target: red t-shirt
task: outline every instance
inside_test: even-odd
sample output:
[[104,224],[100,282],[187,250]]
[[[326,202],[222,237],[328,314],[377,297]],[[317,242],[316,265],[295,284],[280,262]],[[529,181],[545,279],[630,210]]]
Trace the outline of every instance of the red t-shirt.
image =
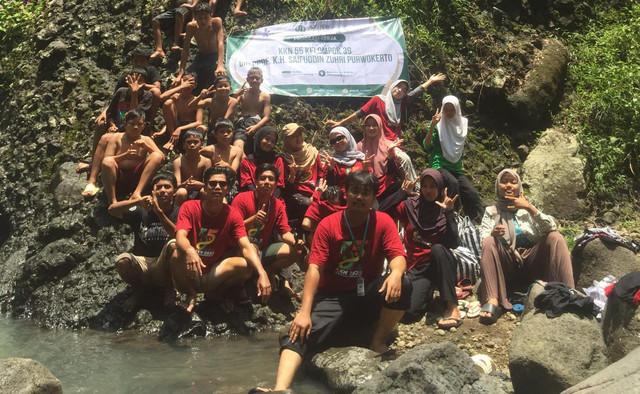
[[327,174],[327,181],[328,185],[332,185],[339,186],[344,194],[346,193],[345,187],[345,183],[347,175],[351,172],[356,171],[363,170],[363,164],[361,160],[356,160],[356,163],[352,167],[348,167],[340,163],[336,162],[332,169]]
[[[250,185],[256,185],[255,172],[257,166],[255,162],[252,158],[246,157],[241,160],[240,171],[240,190],[247,190],[246,187]],[[272,164],[279,170],[280,174],[276,186],[284,189],[285,185],[285,167],[283,158],[279,155]]]
[[320,222],[315,233],[308,263],[324,267],[320,280],[318,291],[325,292],[350,292],[356,290],[358,278],[361,274],[367,284],[378,278],[382,273],[385,256],[389,261],[398,256],[406,256],[403,246],[394,222],[387,214],[376,211],[369,211],[370,221],[366,238],[363,256],[358,257],[365,229],[365,224],[352,229],[356,242],[355,248],[348,229],[344,220],[343,212],[334,213]]
[[[326,176],[326,173],[320,155],[318,155],[315,163],[305,170],[296,172],[295,183],[287,183],[287,193],[291,195],[299,193],[307,197],[311,197],[317,185],[318,180]],[[289,164],[286,169],[285,179],[288,179],[290,170]]]
[[313,195],[313,199],[310,205],[305,213],[304,217],[307,217],[316,222],[319,222],[326,217],[336,212],[340,212],[347,208],[346,206],[338,205],[326,200],[321,200],[320,198],[322,193],[316,190]]
[[[251,242],[257,244],[260,250],[266,247],[271,243],[271,236],[275,226],[278,230],[278,233],[281,235],[291,231],[286,213],[286,209],[284,204],[281,200],[271,197],[267,209],[267,220],[261,224],[255,222],[246,227],[247,234]],[[256,207],[256,195],[254,191],[248,191],[237,194],[232,203],[232,207],[237,208],[244,220],[256,214],[261,207]]]
[[179,212],[176,227],[176,231],[183,230],[187,230],[187,237],[192,245],[197,251],[204,264],[207,266],[206,271],[222,259],[229,249],[237,246],[237,243],[240,238],[247,236],[242,217],[236,209],[225,204],[221,212],[214,216],[209,215],[202,210],[202,200],[193,200],[184,202]]
[[[389,125],[389,120],[386,114],[386,103],[379,97],[374,95],[360,110],[367,114],[377,114],[382,120],[383,131],[386,138],[391,141],[395,141],[396,139],[401,138],[402,123],[400,122],[396,128]],[[402,99],[401,106],[401,112],[405,111],[408,105],[408,100],[406,96]]]
[[408,271],[418,264],[428,262],[430,258],[431,245],[440,244],[443,242],[444,233],[435,233],[428,237],[424,238],[414,229],[409,220],[404,201],[396,207],[396,217],[400,222],[404,224],[404,243],[406,247],[407,255],[407,271]]

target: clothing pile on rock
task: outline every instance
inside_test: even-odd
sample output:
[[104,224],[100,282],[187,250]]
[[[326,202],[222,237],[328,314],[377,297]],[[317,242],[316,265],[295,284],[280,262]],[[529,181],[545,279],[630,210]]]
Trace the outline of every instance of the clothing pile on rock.
[[534,306],[539,309],[546,311],[546,316],[550,318],[558,317],[567,312],[577,314],[583,316],[596,316],[599,312],[599,307],[598,309],[590,297],[586,297],[579,294],[562,282],[548,282],[545,286],[545,291],[538,295],[534,301]]
[[629,249],[637,254],[640,250],[640,242],[636,240],[628,241],[614,230],[609,227],[603,228],[595,228],[585,229],[581,235],[575,238],[576,243],[572,253],[574,255],[585,247],[587,243],[595,239],[600,239],[604,242],[620,245]]

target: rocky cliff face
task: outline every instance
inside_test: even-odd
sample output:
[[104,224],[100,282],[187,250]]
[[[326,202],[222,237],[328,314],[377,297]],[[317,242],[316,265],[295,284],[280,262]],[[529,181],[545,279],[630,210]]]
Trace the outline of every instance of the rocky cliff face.
[[[30,40],[19,45],[4,59],[0,75],[3,84],[0,108],[0,310],[53,327],[93,327],[107,329],[134,327],[161,329],[143,317],[123,314],[120,306],[127,290],[113,269],[113,257],[131,246],[132,237],[127,227],[111,219],[101,198],[85,202],[80,196],[85,176],[74,174],[75,162],[89,152],[93,119],[108,102],[117,76],[129,63],[129,52],[140,42],[151,43],[147,2],[143,0],[88,1],[66,0],[48,0],[37,30]],[[546,27],[537,27],[536,18],[545,19],[542,3],[552,3],[556,8],[570,0],[526,2],[480,2],[484,10],[468,20],[464,46],[477,48],[479,52],[442,60],[442,70],[451,75],[448,88],[433,93],[436,101],[449,91],[461,96],[465,113],[471,113],[473,125],[479,132],[470,138],[466,156],[468,172],[490,186],[499,167],[519,163],[504,133],[515,115],[509,109],[507,98],[518,90],[541,50]],[[273,119],[276,126],[295,120],[313,130],[321,130],[323,118],[336,117],[337,102],[330,100],[295,100],[275,99]],[[207,326],[215,332],[239,331],[283,323],[292,306],[275,304],[271,309],[255,306],[235,320],[211,318]],[[408,138],[420,139],[421,122],[430,117],[428,97],[409,113]],[[546,114],[551,111],[563,80],[551,78],[555,83],[541,109]],[[586,13],[554,13],[550,21],[573,15],[567,24],[579,24]],[[275,3],[255,1],[252,7],[260,8],[261,15],[271,10],[277,15]],[[493,49],[476,40],[485,32],[496,45]],[[349,112],[361,105],[361,101],[350,101],[338,107]],[[424,154],[415,149],[412,154],[419,166],[425,163]],[[476,74],[484,74],[486,85],[468,81]],[[481,187],[489,201],[493,198],[489,187]],[[154,317],[163,319],[167,316],[152,307]],[[423,78],[412,65],[413,80]],[[588,2],[579,2],[582,8],[589,10]],[[173,69],[165,69],[164,76],[168,78]],[[495,108],[503,108],[506,113],[498,114]],[[484,106],[476,107],[482,96]],[[521,49],[509,52],[506,47]],[[319,142],[327,138],[318,134]]]

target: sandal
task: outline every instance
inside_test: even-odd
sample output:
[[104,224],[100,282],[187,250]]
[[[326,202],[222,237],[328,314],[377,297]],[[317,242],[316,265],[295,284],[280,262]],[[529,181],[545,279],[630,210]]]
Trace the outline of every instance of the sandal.
[[469,291],[464,291],[459,287],[455,287],[456,295],[458,300],[467,298],[470,294]]
[[464,278],[458,282],[457,285],[462,291],[467,291],[471,293],[473,292],[473,285],[471,279],[467,278]]
[[479,319],[480,323],[487,325],[491,325],[497,322],[497,321],[503,313],[503,309],[501,306],[497,306],[490,303],[487,303],[482,306],[481,312],[486,312],[491,314],[491,316],[480,316]]
[[[463,323],[462,318],[446,317],[442,317],[444,318],[439,319],[437,323],[438,328],[440,329],[447,330],[451,328],[456,328],[460,326]],[[452,320],[456,322],[454,323],[441,323],[446,320]]]
[[468,304],[467,309],[467,317],[470,318],[475,318],[479,316],[481,311],[481,305],[479,301],[475,301]]

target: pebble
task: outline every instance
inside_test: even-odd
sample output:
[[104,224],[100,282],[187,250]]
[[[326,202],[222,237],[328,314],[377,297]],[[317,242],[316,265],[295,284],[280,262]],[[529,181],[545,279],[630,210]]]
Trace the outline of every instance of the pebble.
[[404,347],[406,346],[406,342],[404,341],[399,341],[398,343],[398,347]]
[[457,332],[457,328],[455,327],[451,327],[449,331],[452,332]]
[[487,347],[493,349],[495,346],[495,344],[491,342],[489,342],[484,345]]
[[445,335],[445,331],[442,329],[438,329],[434,332],[437,334],[441,336],[444,336]]
[[509,312],[506,314],[506,318],[507,316],[508,320],[513,321],[517,319],[517,318],[513,313]]

